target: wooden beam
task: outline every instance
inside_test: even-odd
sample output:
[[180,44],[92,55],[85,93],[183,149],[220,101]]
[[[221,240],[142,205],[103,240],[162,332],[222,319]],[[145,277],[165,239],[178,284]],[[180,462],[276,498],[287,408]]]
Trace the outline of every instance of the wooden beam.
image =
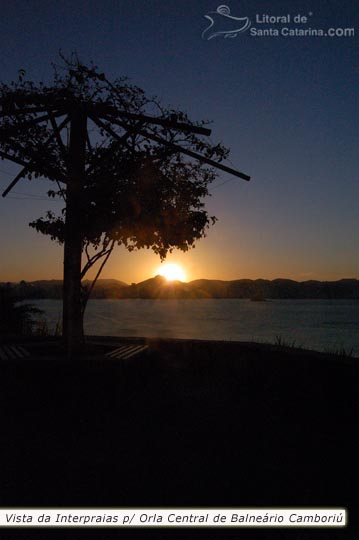
[[54,133],[54,135],[56,139],[63,157],[65,164],[67,160],[67,151],[65,146],[61,137],[61,132],[63,128],[67,125],[70,120],[70,116],[66,116],[66,117],[62,123],[58,126],[56,122],[55,117],[52,113],[53,112],[49,111],[49,116],[50,120]]
[[[46,115],[32,119],[31,120],[4,128],[1,131],[3,137],[11,137],[17,134],[18,131],[24,129],[29,128],[34,125],[46,121],[51,120],[50,114],[46,114]],[[53,114],[53,118],[63,116],[65,112],[59,111]]]
[[14,90],[10,95],[5,95],[0,98],[0,105],[4,106],[5,105],[11,105],[38,104],[42,105],[47,97],[43,95],[39,95],[39,92],[27,93],[21,93],[21,91]]
[[143,123],[148,123],[155,124],[180,131],[190,132],[208,136],[212,133],[210,129],[181,122],[176,121],[176,116],[174,113],[172,119],[157,118],[149,115],[132,113],[125,111],[120,111],[114,107],[104,104],[95,104],[88,113],[93,113],[98,116],[110,116],[116,119],[120,116],[120,117],[137,120]]
[[166,146],[178,152],[180,152],[202,162],[206,163],[215,168],[223,171],[240,178],[246,181],[250,181],[250,176],[217,162],[211,159],[184,148],[180,146],[173,143],[168,142],[156,136],[152,135],[142,132],[141,134],[148,137],[148,138]]
[[17,183],[27,172],[28,171],[28,167],[26,165],[18,174],[15,178],[4,191],[2,194],[2,197],[6,197],[6,196]]
[[[144,137],[164,145],[174,150],[174,151],[182,153],[202,162],[206,163],[214,167],[246,181],[250,181],[250,176],[231,168],[224,165],[204,156],[175,144],[165,140],[155,135],[150,134],[143,130],[139,130],[136,132],[140,134]],[[116,138],[119,137],[114,130],[102,122],[101,121],[102,126],[100,126],[110,134]],[[118,121],[115,123],[127,130],[132,131],[130,127]]]
[[[121,144],[125,143],[127,147],[131,150],[131,149],[127,143],[126,144],[127,139],[131,133],[130,132],[126,132],[125,134],[121,136],[112,130],[109,132],[106,125],[99,119],[92,115],[89,115],[89,117],[100,129],[104,129],[112,136],[120,142]],[[93,167],[93,165],[92,165],[86,170],[86,174],[87,174],[92,171]]]
[[[127,139],[130,135],[129,131],[128,133],[126,133],[122,136],[118,136],[121,143],[126,142]],[[92,162],[86,170],[86,175],[87,175],[92,172],[93,168],[94,168],[94,164]],[[96,120],[90,115],[89,117],[97,126],[101,128],[100,124],[95,122]],[[103,149],[108,153],[112,151],[112,149],[107,148]],[[101,122],[99,121],[97,121],[97,122]]]
[[[126,131],[124,135],[119,135],[110,128],[108,129],[111,129],[111,135],[115,135],[115,137],[118,141],[125,144],[128,138],[132,133],[137,131],[136,128],[131,129],[126,129],[126,126],[124,127],[125,131]],[[89,115],[90,118],[99,128],[107,130],[105,129],[109,127],[104,122],[95,116],[93,115]]]
[[[29,165],[24,167],[23,169],[10,184],[5,190],[2,194],[2,197],[6,197],[6,196],[17,183],[26,173],[29,169],[32,164],[30,161]],[[69,121],[69,117],[67,117],[60,125],[57,129],[60,131]],[[56,137],[56,133],[54,129],[54,133],[51,136],[44,144],[44,146],[46,146]],[[56,126],[56,123],[54,119],[55,124]]]
[[[0,111],[0,118],[1,118],[5,116],[12,116],[28,114],[37,114],[42,112],[46,112],[50,109],[49,108],[48,106],[24,108],[20,109],[10,109],[3,105]],[[59,110],[59,105],[63,105],[63,103],[60,103],[52,108],[55,110]]]
[[12,156],[2,151],[0,151],[0,157],[4,159],[7,159],[21,165],[26,167],[29,164],[25,162],[26,161],[20,159],[15,156]]
[[[35,163],[39,160],[37,156],[33,154],[32,155],[28,153],[28,158],[31,161],[26,162],[20,158],[18,158],[7,153],[0,151],[0,156],[4,157],[4,158],[24,166],[26,166],[30,169],[34,161]],[[48,168],[46,164],[41,164],[39,172],[48,178],[60,181],[66,183],[66,177]],[[9,141],[9,146],[18,151],[24,153],[24,149],[18,144],[13,141]]]
[[75,97],[72,92],[64,88],[61,90],[56,90],[55,92],[46,94],[38,90],[31,93],[29,92],[24,93],[20,91],[15,91],[10,94],[0,97],[0,106],[7,108],[16,106],[20,107],[29,106],[35,107],[39,109],[46,110],[50,107],[56,107],[66,102],[73,105],[76,101]]
[[87,128],[86,130],[86,144],[89,152],[92,157],[93,153],[91,142],[90,139]]

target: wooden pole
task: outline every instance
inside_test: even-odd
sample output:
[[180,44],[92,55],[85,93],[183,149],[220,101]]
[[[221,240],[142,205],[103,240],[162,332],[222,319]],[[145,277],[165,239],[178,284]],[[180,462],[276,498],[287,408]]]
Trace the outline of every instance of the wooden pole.
[[82,211],[82,194],[85,172],[86,141],[87,131],[87,114],[80,106],[77,109],[71,112],[70,117],[71,123],[68,168],[69,174],[66,193],[65,237],[64,246],[64,269],[63,292],[63,336],[65,343],[68,357],[72,358],[80,349],[83,339],[83,323],[81,305],[81,261],[83,234]]

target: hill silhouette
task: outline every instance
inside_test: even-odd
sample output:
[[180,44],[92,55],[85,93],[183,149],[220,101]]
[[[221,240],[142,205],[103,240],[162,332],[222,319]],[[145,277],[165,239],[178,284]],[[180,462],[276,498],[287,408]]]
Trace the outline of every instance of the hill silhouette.
[[[129,284],[115,279],[99,279],[90,298],[96,299],[107,298],[119,299],[132,298],[154,299],[158,298],[163,299],[184,298],[193,299],[248,298],[256,300],[261,299],[359,299],[359,279],[343,279],[336,281],[311,281],[298,282],[293,280],[277,278],[273,280],[255,279],[257,280],[243,279],[228,281],[219,280],[199,279],[190,282],[168,281],[163,277],[158,275],[138,283]],[[10,287],[17,298],[26,299],[62,299],[62,280],[42,280],[40,281],[13,283],[0,283],[0,286]],[[89,285],[90,281],[84,281],[83,285]]]

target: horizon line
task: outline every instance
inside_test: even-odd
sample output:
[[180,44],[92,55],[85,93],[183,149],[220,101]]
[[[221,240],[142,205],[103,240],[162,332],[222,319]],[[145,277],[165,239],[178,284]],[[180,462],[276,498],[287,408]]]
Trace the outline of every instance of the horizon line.
[[[240,277],[231,279],[213,278],[196,278],[188,281],[174,280],[169,280],[164,276],[157,274],[157,275],[144,279],[136,283],[134,282],[128,283],[128,282],[118,278],[99,278],[96,282],[105,281],[115,281],[120,282],[128,286],[139,284],[152,279],[161,278],[164,282],[171,283],[181,283],[188,284],[193,282],[202,280],[211,281],[231,282],[232,281],[266,281],[270,282],[280,280],[287,281],[291,281],[299,283],[311,282],[332,283],[340,281],[358,281],[359,277],[345,277],[334,279],[316,279],[312,278],[301,280],[287,277],[265,278],[240,278]],[[30,283],[52,281],[63,282],[63,278],[40,278],[29,280],[22,279],[18,281],[0,280],[0,284],[20,284],[21,282]],[[92,279],[87,278],[81,281],[85,282],[87,281],[92,282]]]

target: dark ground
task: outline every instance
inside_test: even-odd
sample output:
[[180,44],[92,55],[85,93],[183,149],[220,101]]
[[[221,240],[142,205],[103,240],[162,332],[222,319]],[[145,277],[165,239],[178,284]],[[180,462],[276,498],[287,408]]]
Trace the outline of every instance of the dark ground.
[[[223,538],[267,538],[320,539],[359,538],[358,417],[359,360],[263,345],[209,342],[165,341],[153,342],[149,355],[126,361],[107,360],[102,353],[112,338],[87,345],[87,353],[70,363],[65,361],[56,342],[33,342],[27,345],[32,352],[31,358],[1,363],[1,466],[0,507],[168,506],[233,507],[260,506],[336,506],[349,508],[350,527],[345,531],[316,530],[216,531],[145,531],[41,530],[36,537],[89,538],[121,537],[126,538],[207,538],[211,536]],[[0,536],[28,538],[26,531],[3,531]]]

